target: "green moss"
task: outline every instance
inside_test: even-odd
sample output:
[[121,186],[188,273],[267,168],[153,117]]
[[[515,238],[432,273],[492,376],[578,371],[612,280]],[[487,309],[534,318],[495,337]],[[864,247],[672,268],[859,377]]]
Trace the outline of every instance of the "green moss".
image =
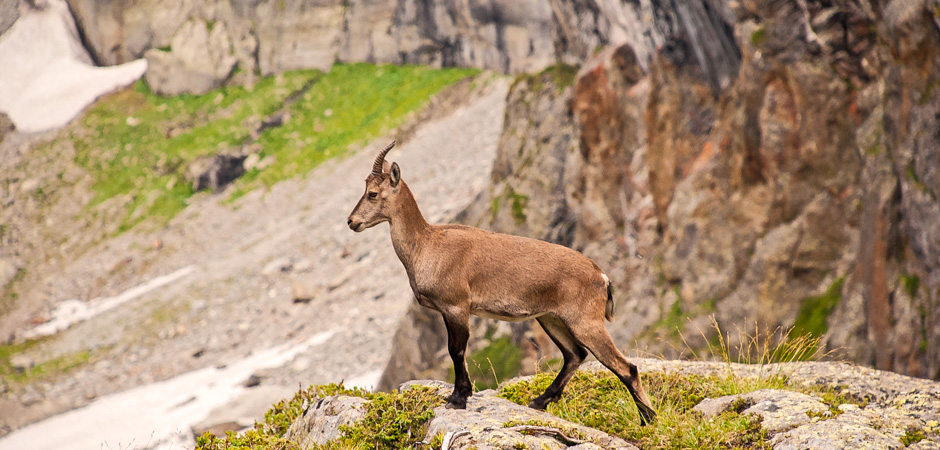
[[528,89],[532,92],[540,92],[544,87],[546,83],[551,83],[559,92],[574,83],[579,67],[565,64],[555,64],[544,69],[537,74],[522,74],[516,77],[509,91],[515,90],[521,83],[527,83]]
[[915,427],[909,427],[901,438],[901,443],[906,447],[910,446],[921,441],[926,438],[925,432],[922,430]]
[[526,222],[527,218],[525,211],[526,206],[528,205],[529,197],[523,194],[519,194],[511,190],[509,194],[511,200],[512,214],[514,220],[516,224],[523,224]]
[[791,336],[796,335],[808,335],[814,337],[820,337],[828,331],[828,325],[827,321],[829,316],[841,300],[841,294],[844,281],[844,277],[839,277],[822,295],[805,298],[802,302],[796,319],[791,330]]
[[428,421],[433,417],[433,408],[443,404],[444,400],[434,389],[418,386],[401,392],[370,394],[371,402],[366,405],[366,415],[353,425],[341,427],[344,436],[332,446],[326,448],[335,448],[335,444],[339,444],[341,448],[347,448],[354,444],[364,449],[387,450],[410,448],[415,448],[425,435]]
[[496,222],[497,216],[500,206],[500,197],[494,197],[491,201],[490,209],[491,211],[491,222]]
[[755,46],[759,46],[768,39],[767,30],[763,27],[759,27],[751,33],[750,42]]
[[539,76],[548,76],[556,87],[563,89],[573,84],[575,80],[579,67],[561,63],[549,66],[539,73]]
[[912,299],[916,298],[920,285],[920,281],[919,277],[915,274],[910,275],[908,274],[901,274],[900,277],[901,284],[904,286],[905,291],[909,296]]

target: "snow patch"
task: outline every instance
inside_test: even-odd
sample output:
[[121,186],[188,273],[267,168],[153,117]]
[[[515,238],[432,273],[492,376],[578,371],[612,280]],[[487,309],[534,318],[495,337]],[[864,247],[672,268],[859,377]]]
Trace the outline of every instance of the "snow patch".
[[24,332],[23,337],[27,339],[34,339],[55,334],[66,329],[72,325],[89,319],[101,313],[114,308],[158,288],[187,276],[195,270],[194,266],[190,265],[177,270],[167,275],[161,276],[127,290],[117,296],[111,297],[97,298],[87,302],[76,299],[69,299],[58,303],[49,321],[35,327]]
[[192,449],[195,445],[191,430],[192,426],[205,419],[214,408],[224,405],[245,391],[244,382],[254,371],[280,366],[311,347],[325,343],[336,333],[335,329],[314,335],[301,342],[289,342],[257,353],[235,363],[221,367],[209,367],[184,374],[168,380],[139,387],[102,397],[89,405],[22,428],[0,439],[0,450],[137,449]]

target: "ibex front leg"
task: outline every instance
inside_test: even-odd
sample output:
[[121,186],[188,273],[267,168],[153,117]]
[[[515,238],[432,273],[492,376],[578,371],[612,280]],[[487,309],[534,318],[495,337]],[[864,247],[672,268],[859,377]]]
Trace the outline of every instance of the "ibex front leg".
[[469,337],[469,314],[458,312],[442,312],[448,334],[448,349],[454,365],[455,381],[455,388],[448,401],[447,408],[454,409],[465,409],[468,396],[472,396],[472,387],[465,361],[465,354]]

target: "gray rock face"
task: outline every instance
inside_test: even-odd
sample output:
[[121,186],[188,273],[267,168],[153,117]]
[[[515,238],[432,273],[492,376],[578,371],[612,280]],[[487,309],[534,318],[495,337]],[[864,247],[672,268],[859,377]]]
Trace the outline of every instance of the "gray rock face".
[[[939,323],[940,243],[940,178],[936,163],[939,149],[940,69],[940,40],[933,13],[936,2],[886,2],[883,9],[869,10],[843,5],[802,7],[800,2],[738,2],[731,20],[709,1],[705,11],[734,23],[735,45],[742,57],[738,75],[719,91],[696,55],[700,51],[671,40],[652,53],[642,39],[624,46],[608,46],[584,62],[571,88],[550,98],[525,93],[525,86],[539,86],[537,77],[520,77],[508,105],[502,147],[494,168],[492,189],[460,218],[469,224],[564,243],[590,256],[615,281],[618,317],[610,330],[616,341],[633,344],[639,338],[651,351],[677,357],[683,348],[704,349],[713,333],[711,315],[728,335],[732,354],[752,335],[790,329],[821,337],[823,350],[836,350],[849,360],[927,378],[940,378],[940,333],[929,324]],[[673,18],[694,13],[695,5],[640,2],[630,7],[670,10]],[[605,5],[593,9],[610,23],[597,32],[612,37],[617,16]]]
[[85,0],[68,0],[97,63],[109,66],[141,57],[147,50],[168,45],[175,31],[187,20],[207,20],[225,24],[232,34],[239,65],[247,71],[268,74],[296,68],[328,68],[335,61],[363,61],[476,67],[508,73],[536,72],[557,62],[576,64],[592,54],[599,45],[631,42],[645,68],[658,47],[667,46],[701,68],[700,73],[716,90],[726,87],[734,77],[740,60],[730,29],[735,18],[723,1],[710,0],[699,3],[646,0],[636,2],[516,0],[423,2],[419,1],[262,0],[197,2],[192,0],[139,0],[132,2]]
[[232,41],[223,22],[217,23],[195,20],[189,20],[182,25],[172,39],[168,50],[154,49],[148,50],[145,55],[150,65],[145,77],[152,90],[160,95],[175,95],[183,93],[202,94],[222,85],[229,77],[237,62],[232,50]]
[[285,437],[296,443],[303,449],[309,449],[341,436],[340,426],[350,425],[364,416],[365,412],[362,405],[369,402],[363,398],[339,395],[326,397],[318,400],[306,410],[302,417],[297,419],[290,427]]
[[818,416],[828,414],[827,406],[814,397],[796,392],[768,389],[763,389],[744,394],[720,397],[715,399],[707,399],[696,405],[693,409],[702,413],[706,416],[714,416],[730,410],[737,405],[745,407],[739,412],[743,414],[755,414],[761,417],[761,427],[771,433],[778,433],[815,421],[808,413],[814,413]]

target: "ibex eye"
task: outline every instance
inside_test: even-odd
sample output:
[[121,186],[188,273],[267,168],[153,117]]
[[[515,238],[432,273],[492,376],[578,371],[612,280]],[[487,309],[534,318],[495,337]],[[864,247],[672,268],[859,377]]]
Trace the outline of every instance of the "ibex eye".
[[370,199],[375,199],[377,197],[378,193],[376,192],[369,192],[368,196],[369,196]]

